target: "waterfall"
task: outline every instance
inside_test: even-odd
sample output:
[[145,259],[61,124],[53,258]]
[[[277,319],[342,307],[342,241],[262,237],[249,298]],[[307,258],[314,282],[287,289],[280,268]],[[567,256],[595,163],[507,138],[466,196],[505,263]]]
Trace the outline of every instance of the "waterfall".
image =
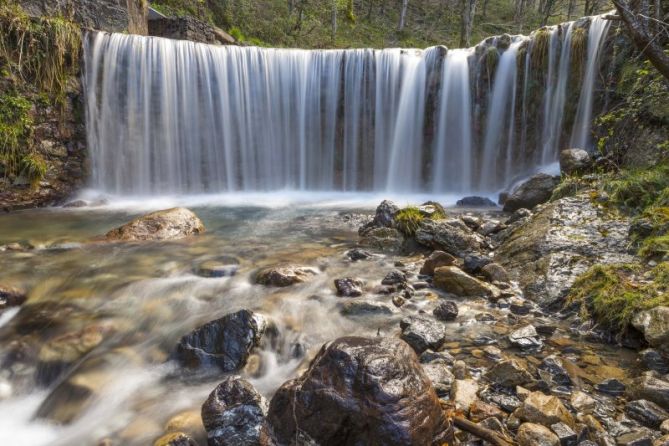
[[[586,148],[593,114],[598,113],[594,92],[607,22],[597,16],[591,20],[582,84],[574,87],[570,77],[571,36],[576,23],[551,27],[545,56],[536,55],[532,37],[514,36],[502,46],[503,39],[488,39],[476,48],[452,50],[436,47],[423,50],[307,50],[205,45],[191,42],[121,34],[89,33],[84,42],[87,131],[91,164],[91,186],[108,193],[142,195],[278,190],[331,191],[379,191],[451,193],[492,193],[509,185],[515,178],[554,160],[567,143]],[[495,51],[500,56],[484,92],[477,86],[481,49]],[[578,97],[577,115],[564,119],[567,97]],[[543,72],[535,77],[533,64],[543,56],[548,60]],[[534,96],[543,98],[538,106],[531,101]]]

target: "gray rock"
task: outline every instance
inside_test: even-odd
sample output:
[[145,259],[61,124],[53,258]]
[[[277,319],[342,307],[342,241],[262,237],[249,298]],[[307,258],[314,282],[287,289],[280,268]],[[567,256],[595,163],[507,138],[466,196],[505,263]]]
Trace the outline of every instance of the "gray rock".
[[373,255],[367,251],[358,248],[354,248],[354,249],[349,250],[346,255],[351,261],[355,261],[364,260],[369,258]]
[[348,278],[335,279],[334,284],[337,291],[337,296],[350,297],[360,297],[363,293],[363,288],[364,284],[362,280],[356,278],[346,277]]
[[560,423],[552,424],[551,429],[555,434],[558,438],[561,446],[575,446],[578,441],[578,437],[576,433],[571,427],[561,421]]
[[451,365],[455,362],[455,358],[449,353],[445,351],[437,352],[428,349],[421,354],[419,358],[421,364],[437,363],[442,364]]
[[665,357],[661,353],[654,349],[646,349],[638,353],[643,364],[650,370],[663,374],[669,373],[669,363]]
[[444,321],[452,321],[456,319],[458,315],[458,308],[457,304],[453,301],[446,301],[440,303],[433,311],[434,316],[439,320]]
[[451,386],[451,399],[457,409],[468,413],[471,405],[476,401],[479,388],[477,382],[471,379],[456,379]]
[[464,257],[463,270],[469,274],[479,274],[483,267],[493,262],[493,260],[487,256],[477,255],[468,255]]
[[173,240],[204,233],[205,228],[201,220],[191,211],[185,208],[174,208],[155,212],[139,217],[124,225],[109,231],[105,236],[106,240],[111,241],[152,241]]
[[520,208],[513,212],[505,222],[506,225],[511,225],[519,221],[526,220],[532,216],[532,212],[528,209],[524,208]]
[[620,381],[614,378],[610,378],[604,380],[596,385],[595,388],[600,392],[614,396],[618,396],[625,393],[625,385]]
[[541,425],[532,423],[523,423],[518,429],[516,439],[519,446],[559,446],[560,442],[557,436],[549,429]]
[[293,265],[286,265],[282,266],[272,266],[263,268],[256,273],[255,278],[255,282],[262,285],[280,287],[285,287],[304,282],[308,280],[312,277],[318,274],[317,270],[309,267]]
[[420,274],[425,275],[433,275],[436,268],[444,266],[450,266],[454,264],[457,259],[452,255],[442,251],[436,250],[431,253],[424,263],[420,271]]
[[532,375],[517,361],[513,359],[509,360],[505,360],[497,363],[486,373],[486,378],[496,384],[506,387],[513,387],[526,384],[533,381]]
[[669,413],[653,402],[646,400],[636,400],[634,401],[629,401],[625,406],[625,413],[631,418],[637,421],[643,425],[652,429],[658,430],[663,421],[669,419]]
[[266,400],[261,396],[249,382],[238,377],[228,377],[215,388],[202,406],[202,420],[207,433],[209,446],[260,446],[266,436],[265,418],[268,407]]
[[200,263],[195,269],[195,273],[199,276],[213,278],[230,277],[235,276],[239,268],[239,263],[235,258],[230,258],[222,262],[213,260]]
[[400,208],[391,201],[387,200],[383,200],[376,209],[375,215],[372,221],[366,225],[359,229],[359,233],[362,235],[367,229],[376,228],[391,228],[394,224],[394,218]]
[[580,149],[574,148],[572,149],[567,149],[560,152],[559,161],[562,174],[567,175],[572,175],[585,172],[591,165],[591,159],[590,155],[587,151]]
[[652,446],[652,440],[650,436],[646,432],[642,431],[632,431],[619,436],[616,439],[616,444],[619,446]]
[[516,330],[509,334],[509,341],[513,344],[523,349],[534,349],[541,348],[543,344],[538,335],[537,331],[533,325],[528,325],[523,327]]
[[669,410],[669,381],[657,378],[649,372],[646,372],[636,379],[634,381],[629,392],[630,399],[645,399],[654,402],[666,410]]
[[406,275],[401,271],[397,270],[393,270],[386,275],[382,281],[382,285],[400,285],[406,283],[407,279]]
[[484,197],[476,196],[468,196],[461,199],[456,202],[456,206],[463,207],[496,207],[497,205],[496,203],[488,198]]
[[436,269],[434,273],[434,286],[449,293],[459,296],[468,297],[499,297],[500,291],[495,287],[471,276],[455,266],[444,266]]
[[418,355],[429,349],[437,350],[444,344],[446,335],[444,327],[441,323],[426,316],[417,315],[415,316],[409,316],[401,320],[400,325],[402,332],[400,338],[406,342],[415,350]]
[[493,262],[488,264],[481,268],[481,272],[486,279],[490,282],[509,282],[509,277],[508,273],[505,268],[498,264]]
[[570,387],[572,383],[571,377],[565,368],[561,359],[554,354],[543,359],[538,368],[538,372],[542,379],[551,387],[563,386]]
[[373,227],[364,231],[359,240],[359,245],[375,249],[386,252],[397,253],[401,251],[404,243],[404,237],[396,228],[378,227]]
[[420,225],[415,234],[415,240],[420,244],[436,250],[440,250],[458,257],[462,257],[471,252],[475,252],[480,250],[482,246],[483,240],[481,236],[473,232],[460,221],[465,229],[457,225],[453,222],[445,220],[423,220]]
[[340,311],[342,315],[356,317],[354,316],[377,315],[391,315],[398,311],[392,306],[382,302],[363,300],[352,300],[343,303],[340,307]]
[[531,209],[537,205],[548,201],[551,197],[553,191],[559,182],[558,178],[542,173],[540,173],[532,177],[512,191],[510,195],[504,204],[503,210],[506,212],[513,212],[521,208]]
[[455,378],[449,369],[448,365],[436,362],[426,364],[422,364],[425,373],[432,383],[438,396],[443,397],[449,395],[451,386]]
[[659,306],[649,310],[643,311],[635,315],[632,321],[632,325],[642,333],[643,333],[646,340],[652,347],[657,347],[669,353],[669,306]]

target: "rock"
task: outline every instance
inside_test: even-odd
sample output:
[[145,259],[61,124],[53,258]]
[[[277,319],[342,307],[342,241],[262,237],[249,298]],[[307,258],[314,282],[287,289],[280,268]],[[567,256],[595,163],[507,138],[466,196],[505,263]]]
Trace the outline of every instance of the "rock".
[[665,374],[669,372],[669,364],[665,358],[661,353],[654,349],[646,349],[638,353],[640,357],[642,363],[650,370],[656,371],[661,374]]
[[386,252],[396,253],[401,251],[404,243],[404,237],[397,229],[391,228],[382,227],[378,228],[373,228],[365,230],[360,239],[359,244],[366,247],[372,248]]
[[647,427],[657,430],[663,422],[665,420],[669,419],[669,413],[653,402],[646,400],[637,400],[633,401],[629,401],[625,406],[625,412],[627,416],[637,421]]
[[5,309],[22,305],[27,299],[27,295],[24,291],[17,288],[0,285],[0,313],[2,313]]
[[517,360],[512,359],[510,360],[505,360],[497,363],[487,372],[486,377],[489,380],[494,383],[504,387],[513,387],[526,384],[533,381],[532,375]]
[[625,393],[625,386],[622,382],[617,379],[613,378],[608,378],[597,384],[595,387],[597,390],[608,395],[617,396],[621,395]]
[[206,443],[206,432],[202,420],[201,409],[181,412],[173,416],[165,423],[165,432],[178,432],[187,434],[199,443]]
[[456,202],[456,206],[463,207],[497,207],[497,204],[488,198],[484,197],[474,196],[469,196],[461,199]]
[[174,353],[174,358],[184,366],[192,369],[205,368],[216,366],[223,372],[229,372],[237,370],[244,366],[253,348],[258,346],[267,324],[264,317],[249,310],[241,310],[207,323],[181,338]]
[[362,295],[363,291],[362,289],[364,285],[363,281],[360,279],[348,277],[347,278],[335,279],[334,284],[337,291],[337,296],[350,297],[358,297]]
[[630,399],[645,399],[654,402],[666,410],[669,410],[669,381],[668,381],[654,377],[651,373],[645,373],[635,379],[629,392]]
[[202,262],[195,269],[195,273],[200,276],[204,277],[213,278],[230,277],[235,276],[239,268],[239,265],[237,259],[230,258],[228,262],[221,262],[213,260]]
[[6,379],[2,377],[0,377],[0,402],[1,402],[8,399],[12,396],[13,392],[13,389],[11,383]]
[[660,348],[669,354],[669,306],[659,306],[636,314],[632,320],[632,325],[643,334],[646,340],[651,346]]
[[591,164],[591,157],[587,151],[580,149],[567,149],[560,152],[559,160],[561,173],[564,175],[572,175],[585,172]]
[[202,406],[202,420],[207,433],[209,446],[254,446],[264,444],[262,439],[266,437],[265,427],[265,417],[267,413],[267,402],[255,389],[249,382],[238,377],[228,377],[215,388]]
[[405,274],[401,271],[397,270],[393,270],[386,275],[382,281],[382,285],[397,285],[406,283],[407,279]]
[[441,303],[433,310],[433,314],[438,320],[445,321],[451,321],[455,320],[458,314],[458,308],[457,304],[453,301],[446,301]]
[[[499,407],[503,410],[507,412],[513,412],[520,407],[522,403],[520,399],[514,396],[501,393],[496,393],[487,397],[487,400],[493,403]],[[518,427],[516,426],[514,429]]]
[[664,435],[664,436],[657,439],[652,442],[653,446],[669,446],[669,435]]
[[476,255],[468,255],[464,257],[463,270],[469,274],[479,274],[483,267],[493,262],[493,260],[486,256]]
[[562,422],[570,426],[574,426],[574,419],[559,399],[555,396],[550,396],[537,391],[529,394],[525,399],[522,405],[513,413],[518,418],[527,422],[540,424],[544,426],[550,426],[554,424]]
[[513,212],[521,208],[531,209],[537,205],[548,201],[551,197],[553,191],[559,182],[559,179],[548,174],[540,173],[533,176],[512,191],[510,195],[504,204],[503,210],[506,212]]
[[497,288],[471,276],[455,266],[444,266],[436,269],[434,273],[434,285],[438,288],[458,296],[469,297],[497,297],[501,294]]
[[576,390],[572,393],[570,401],[571,405],[577,412],[585,414],[590,414],[594,411],[596,407],[596,403],[595,399],[591,397],[587,394],[579,390]]
[[503,420],[506,418],[506,414],[501,410],[497,406],[486,403],[479,400],[475,400],[470,406],[469,415],[470,420],[477,423],[490,418],[495,418],[499,420]]
[[204,233],[205,228],[201,220],[191,211],[185,208],[173,208],[155,212],[139,217],[124,225],[109,231],[104,237],[109,241],[150,241],[173,240]]
[[455,358],[449,353],[445,351],[437,352],[431,350],[427,350],[421,354],[419,358],[421,364],[437,363],[442,364],[451,365],[455,362]]
[[481,272],[486,279],[490,282],[509,282],[509,276],[506,270],[502,266],[498,264],[493,262],[486,265],[481,268]]
[[480,235],[472,232],[460,220],[459,221],[465,229],[455,224],[455,222],[448,220],[433,220],[425,219],[420,224],[415,233],[415,240],[420,244],[436,250],[444,251],[457,257],[462,257],[471,252],[475,252],[481,249],[483,240]]
[[424,263],[420,271],[420,274],[425,275],[433,275],[436,268],[444,266],[451,266],[456,262],[456,258],[450,254],[442,251],[436,250],[431,253]]
[[551,429],[557,437],[561,446],[575,446],[578,441],[578,436],[574,430],[569,426],[564,423],[560,422],[552,425]]
[[457,409],[468,413],[471,405],[478,399],[477,394],[479,389],[476,381],[469,379],[456,379],[451,386],[451,399]]
[[506,431],[506,429],[500,420],[491,417],[481,421],[477,424],[480,426],[499,433],[504,434]]
[[421,354],[428,349],[438,350],[445,341],[445,331],[444,327],[441,323],[426,316],[417,315],[415,316],[409,316],[401,320],[400,325],[402,332],[400,338],[406,342],[414,349],[417,354]]
[[308,267],[292,265],[288,265],[286,266],[276,266],[263,268],[256,273],[255,280],[256,283],[263,285],[279,287],[284,287],[299,283],[303,283],[319,272],[316,269]]
[[153,446],[198,446],[197,442],[185,433],[181,432],[172,432],[164,435],[157,439],[153,444]]
[[342,315],[349,316],[382,315],[392,315],[398,311],[392,306],[383,302],[364,300],[351,300],[343,303],[340,307],[340,312]]
[[505,228],[499,221],[495,220],[489,220],[484,223],[478,228],[477,232],[484,236],[488,236],[497,233]]
[[516,439],[519,446],[559,446],[560,442],[557,436],[549,429],[541,425],[532,423],[523,423],[518,429]]
[[646,432],[642,431],[632,431],[619,436],[616,439],[616,444],[619,446],[652,446],[652,441],[650,436]]
[[542,347],[543,344],[541,340],[539,339],[537,331],[533,325],[527,325],[510,333],[508,337],[511,343],[523,349],[534,349]]
[[403,341],[393,338],[376,338],[344,337],[324,345],[303,375],[282,385],[271,400],[268,419],[278,444],[318,444],[323,446],[376,444],[398,445],[402,444],[429,445],[454,444],[452,427],[442,411],[436,394],[411,348]]
[[527,315],[532,311],[534,307],[532,303],[528,301],[518,297],[513,297],[510,301],[509,309],[511,313],[522,316]]
[[563,386],[569,387],[573,384],[570,376],[563,364],[562,360],[557,355],[552,355],[543,359],[538,368],[538,372],[540,376],[550,387]]
[[80,208],[88,206],[87,202],[83,200],[75,200],[66,203],[62,206],[65,208]]
[[628,253],[628,238],[629,218],[608,212],[597,205],[586,194],[573,197],[566,197],[543,206],[530,218],[508,232],[502,231],[506,235],[496,240],[501,244],[496,251],[495,258],[508,272],[512,280],[517,281],[524,293],[526,298],[543,306],[549,306],[563,301],[577,277],[586,271],[595,263],[604,264],[634,262],[634,257]]
[[376,209],[375,215],[372,221],[371,221],[359,229],[359,234],[363,235],[371,229],[378,228],[392,228],[394,225],[394,218],[400,208],[392,202],[388,200],[383,200]]
[[505,222],[506,225],[511,225],[517,222],[524,221],[528,219],[532,216],[532,212],[528,209],[524,208],[520,208],[513,212]]
[[453,364],[453,373],[456,379],[462,380],[466,378],[467,374],[467,366],[465,362],[461,360],[456,360]]
[[358,248],[354,248],[354,249],[349,250],[346,255],[350,260],[356,262],[354,261],[364,260],[371,257],[373,255],[367,251]]
[[664,435],[669,434],[669,418],[661,423],[660,430]]
[[446,364],[435,362],[422,365],[425,373],[432,383],[438,396],[443,397],[449,395],[451,384],[455,378]]

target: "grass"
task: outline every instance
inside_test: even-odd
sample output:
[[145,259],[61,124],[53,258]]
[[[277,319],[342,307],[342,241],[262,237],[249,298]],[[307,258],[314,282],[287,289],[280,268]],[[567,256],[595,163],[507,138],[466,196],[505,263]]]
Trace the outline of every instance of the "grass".
[[667,188],[669,188],[669,162],[664,161],[657,164],[653,167],[644,169],[634,169],[624,170],[604,183],[604,190],[609,193],[613,202],[617,204],[627,211],[633,213],[637,213],[642,212],[651,206],[661,197],[665,201],[668,195]]
[[428,216],[428,215],[415,206],[408,206],[398,211],[394,218],[395,224],[398,230],[406,236],[410,237],[414,236],[416,231],[420,226],[421,222],[426,219],[438,220],[446,217],[444,209],[440,204],[432,202],[428,202],[423,205],[430,205],[435,207],[435,212]]
[[580,304],[583,315],[591,317],[600,324],[607,328],[623,332],[629,328],[632,319],[637,312],[661,305],[669,305],[669,262],[662,262],[656,267],[644,274],[642,265],[635,264],[595,265],[577,279],[570,291],[567,302]]

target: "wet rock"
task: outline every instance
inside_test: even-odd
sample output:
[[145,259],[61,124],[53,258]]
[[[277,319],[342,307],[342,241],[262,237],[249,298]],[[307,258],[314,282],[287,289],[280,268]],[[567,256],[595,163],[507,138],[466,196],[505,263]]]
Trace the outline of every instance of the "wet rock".
[[382,302],[365,300],[351,300],[343,303],[340,307],[340,312],[342,315],[349,316],[382,315],[393,315],[397,310],[392,306]]
[[619,446],[652,446],[652,440],[648,433],[644,431],[632,431],[619,436],[616,439],[616,444]]
[[572,393],[570,401],[571,405],[577,412],[585,414],[590,414],[595,410],[596,406],[596,400],[580,390],[577,390]]
[[256,273],[255,282],[262,285],[280,287],[286,287],[291,285],[305,282],[318,273],[316,269],[308,267],[292,265],[285,266],[275,266],[263,268]]
[[634,381],[629,392],[629,398],[639,398],[651,401],[657,404],[666,410],[669,410],[669,381],[657,378],[650,373],[646,372],[636,379]]
[[669,418],[661,423],[660,430],[664,435],[669,434]]
[[501,421],[496,418],[491,417],[483,420],[478,423],[479,427],[480,426],[501,434],[505,434],[506,430],[504,426]]
[[0,284],[0,313],[2,313],[5,309],[22,305],[27,299],[27,294],[23,290],[16,288],[12,287],[8,287]]
[[349,446],[365,444],[402,444],[439,445],[454,442],[452,428],[443,413],[436,394],[411,348],[401,340],[390,338],[345,337],[324,345],[305,373],[299,378],[289,381],[279,388],[271,402],[268,417],[276,440],[281,444],[318,444],[324,446]]
[[486,375],[486,378],[492,382],[505,387],[513,387],[526,384],[533,381],[533,378],[529,371],[517,361],[513,359],[509,360],[505,360],[497,363],[490,369]]
[[517,418],[531,423],[535,423],[547,426],[562,422],[570,426],[574,426],[574,419],[559,399],[555,396],[546,395],[541,392],[531,392],[525,399],[522,405],[513,413]]
[[400,325],[402,332],[400,338],[412,347],[418,355],[429,349],[437,350],[442,346],[445,341],[445,331],[444,327],[441,323],[423,315],[416,315],[414,316],[409,316],[401,320]]
[[538,368],[538,372],[540,376],[550,387],[563,386],[568,387],[572,385],[572,380],[561,359],[554,354],[543,359]]
[[364,284],[362,280],[356,278],[346,277],[348,278],[335,279],[334,284],[337,291],[337,296],[350,297],[360,297],[363,293],[363,288]]
[[470,406],[469,416],[470,420],[477,423],[490,418],[495,418],[499,420],[503,420],[506,418],[506,414],[501,410],[497,406],[483,402],[479,400],[475,400]]
[[402,307],[406,302],[406,299],[398,295],[396,295],[392,297],[392,303],[398,308]]
[[450,254],[442,251],[433,251],[424,263],[420,271],[420,274],[425,275],[433,275],[436,268],[444,266],[452,266],[456,262],[456,258]]
[[461,199],[456,202],[456,206],[463,207],[497,207],[496,203],[488,198],[484,197],[476,196],[469,196]]
[[621,395],[625,393],[625,386],[620,380],[613,378],[608,378],[597,384],[595,387],[598,391],[609,395],[616,396]]
[[360,245],[386,252],[396,253],[401,251],[404,243],[404,237],[397,229],[391,228],[381,227],[368,229],[361,235],[359,242]]
[[205,368],[215,366],[225,373],[237,370],[244,366],[253,348],[258,346],[267,324],[264,317],[249,310],[241,310],[207,323],[181,338],[173,357],[184,366],[192,369]]
[[632,320],[632,325],[643,334],[647,342],[653,347],[657,347],[669,353],[669,306],[659,306],[636,314]]
[[453,372],[456,379],[462,380],[466,378],[467,376],[467,366],[465,362],[461,360],[456,360],[453,364]]
[[201,409],[181,412],[173,416],[165,423],[165,432],[175,432],[186,433],[197,442],[202,444],[206,443],[206,432],[202,420]]
[[539,204],[547,202],[550,198],[553,191],[559,182],[558,178],[540,172],[529,179],[513,190],[504,204],[503,210],[506,212],[513,212],[521,208],[531,209]]
[[497,233],[505,228],[499,221],[495,220],[488,220],[479,227],[477,231],[480,234],[484,236],[489,236],[493,234]]
[[200,276],[204,277],[213,278],[230,277],[235,276],[239,268],[239,265],[237,260],[230,257],[229,262],[222,262],[211,260],[200,263],[195,269],[195,273]]
[[448,365],[436,362],[425,364],[423,364],[423,369],[426,375],[431,381],[436,392],[439,397],[443,397],[449,395],[451,385],[455,378],[449,369]]
[[531,312],[534,307],[531,302],[517,297],[513,297],[510,301],[509,309],[513,314],[522,316],[527,315]]
[[562,422],[551,425],[551,429],[558,438],[561,446],[575,446],[578,441],[578,436],[576,432],[569,426]]
[[653,441],[653,446],[669,446],[669,435],[666,435]]
[[80,208],[88,206],[87,202],[83,200],[75,200],[66,203],[62,206],[65,208]]
[[575,148],[571,149],[567,149],[560,152],[559,161],[562,174],[567,175],[572,175],[585,172],[591,164],[591,158],[588,152],[582,149]]
[[391,201],[383,200],[376,209],[374,219],[359,229],[359,234],[362,235],[369,232],[370,229],[379,228],[391,228],[394,224],[394,218],[400,208]]
[[539,339],[537,331],[533,325],[527,325],[510,333],[508,337],[510,342],[515,345],[523,349],[534,349],[541,348],[543,344],[541,340]]
[[502,266],[498,264],[493,262],[486,265],[481,268],[481,272],[486,279],[490,282],[509,282],[509,277],[507,271]]
[[442,364],[451,365],[455,362],[455,358],[449,353],[445,351],[437,352],[428,349],[420,355],[419,359],[421,364],[437,363]]
[[528,209],[524,208],[520,208],[513,212],[505,222],[506,225],[511,225],[517,222],[525,220],[532,216],[532,212]]
[[202,407],[202,420],[207,433],[209,446],[254,446],[264,444],[262,440],[266,437],[265,426],[265,416],[268,408],[266,400],[261,396],[249,382],[238,377],[228,377],[214,389]]
[[666,359],[661,353],[654,349],[646,349],[638,353],[639,354],[641,361],[649,370],[656,371],[661,374],[665,374],[669,372],[669,363]]
[[557,436],[549,429],[541,425],[532,423],[523,423],[518,429],[516,439],[519,445],[520,446],[559,446],[560,442]]
[[455,266],[445,266],[436,269],[434,275],[434,285],[438,288],[458,296],[475,297],[498,297],[500,293],[497,288],[471,276]]
[[369,258],[373,255],[367,251],[358,248],[354,248],[354,249],[349,250],[346,255],[350,260],[356,262],[354,261],[364,260]]
[[109,231],[104,237],[109,241],[149,241],[172,240],[183,238],[188,236],[197,235],[205,232],[205,228],[201,220],[190,210],[183,208],[173,208],[155,212],[139,217],[132,221],[124,225]]
[[663,421],[669,419],[669,413],[653,402],[646,400],[636,400],[634,401],[629,401],[625,406],[625,413],[631,418],[637,421],[643,425],[652,429],[658,430]]
[[393,270],[386,275],[382,281],[382,285],[398,285],[406,283],[407,279],[405,274],[401,271],[397,270]]
[[468,413],[471,405],[479,398],[477,396],[479,388],[477,382],[471,379],[456,379],[451,386],[451,399],[457,409]]
[[185,433],[181,432],[172,432],[164,435],[157,439],[153,444],[153,446],[198,446],[198,444],[195,440]]
[[502,393],[495,393],[486,397],[487,400],[496,405],[506,412],[513,412],[521,406],[522,402],[519,398],[515,397],[515,396]]
[[444,321],[452,321],[456,319],[458,315],[458,308],[457,304],[453,301],[446,301],[440,303],[433,311],[434,316],[439,320]]
[[463,270],[469,274],[479,274],[483,267],[493,262],[493,260],[487,256],[475,255],[468,255],[464,257]]
[[472,230],[476,230],[480,227],[481,223],[481,219],[475,216],[466,214],[461,216],[460,217],[460,218],[465,224],[468,228]]
[[415,240],[420,244],[436,250],[440,250],[461,258],[468,253],[473,251],[475,252],[481,249],[483,240],[480,235],[472,232],[460,220],[459,221],[465,229],[448,220],[423,220],[420,225],[415,234]]

